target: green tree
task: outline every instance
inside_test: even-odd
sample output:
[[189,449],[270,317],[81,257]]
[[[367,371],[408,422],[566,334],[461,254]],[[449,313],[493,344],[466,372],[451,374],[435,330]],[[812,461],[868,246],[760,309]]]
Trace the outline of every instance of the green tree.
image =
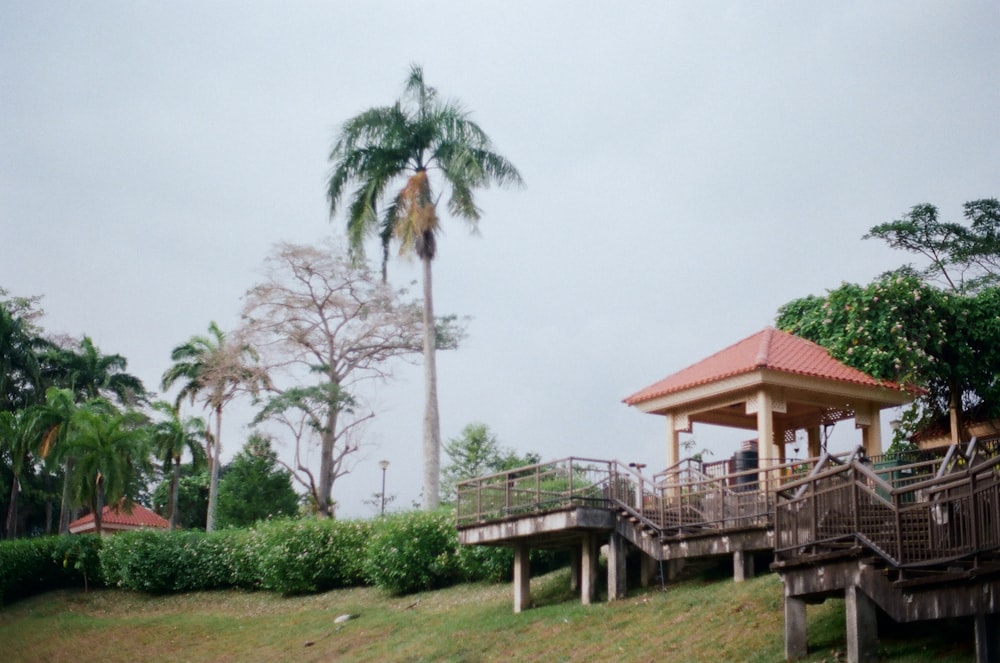
[[250,437],[242,449],[227,467],[219,487],[218,520],[220,527],[247,527],[260,520],[283,516],[295,516],[298,511],[299,498],[292,486],[290,473],[278,464],[277,455],[267,437],[256,434]]
[[986,416],[1000,415],[1000,293],[996,287],[983,287],[971,294],[939,289],[925,282],[911,270],[884,275],[868,285],[845,284],[821,297],[810,296],[787,303],[778,312],[776,324],[780,328],[813,341],[827,348],[833,357],[876,378],[920,387],[924,390],[904,420],[911,424],[900,431],[900,435],[908,434],[942,417],[950,416],[956,440],[962,429],[962,413],[977,407]]
[[445,442],[444,449],[449,461],[442,471],[442,491],[448,500],[453,500],[456,496],[456,485],[462,481],[524,466],[540,463],[540,456],[532,452],[521,455],[512,449],[501,446],[496,436],[491,433],[487,425],[482,423],[470,423],[462,431],[460,435]]
[[917,273],[925,280],[939,282],[952,291],[974,291],[987,285],[996,284],[1000,271],[1000,202],[995,197],[966,202],[963,206],[963,215],[966,223],[940,221],[938,207],[927,203],[914,206],[902,218],[874,226],[865,237],[884,240],[889,246],[923,257],[928,264]]
[[[39,360],[39,355],[49,344],[41,337],[29,318],[23,316],[24,307],[12,302],[0,300],[0,410],[9,412],[26,407],[41,399],[41,370]],[[7,292],[0,288],[0,297]]]
[[42,356],[42,375],[47,383],[71,390],[75,394],[77,402],[99,398],[115,398],[119,404],[132,406],[146,399],[146,390],[141,380],[127,372],[127,358],[118,354],[106,355],[95,345],[90,337],[85,335],[75,350],[55,347]]
[[119,413],[107,401],[89,401],[74,414],[72,425],[73,429],[69,444],[70,450],[76,461],[70,481],[76,503],[87,505],[95,516],[95,532],[102,533],[102,511],[106,504],[123,504],[127,507],[130,500],[129,488],[134,487],[135,479],[149,463],[148,430],[143,427],[144,417],[134,412]]
[[206,527],[207,531],[214,531],[215,513],[221,457],[221,426],[223,410],[228,403],[245,391],[256,392],[265,376],[252,362],[256,360],[256,353],[249,345],[229,338],[214,321],[209,324],[209,335],[197,335],[172,350],[171,357],[173,364],[162,376],[162,389],[167,390],[179,382],[181,386],[175,402],[177,408],[187,398],[192,404],[199,397],[207,409],[215,414],[215,434],[207,437],[206,450],[210,466],[209,500]]
[[196,469],[205,462],[205,453],[201,443],[205,429],[204,421],[196,417],[181,418],[176,407],[161,401],[153,404],[153,408],[166,418],[152,424],[150,428],[151,439],[154,455],[162,461],[164,474],[170,474],[169,500],[168,507],[170,530],[177,527],[179,485],[181,477],[181,461],[186,450],[192,456],[192,467]]
[[[422,68],[412,65],[403,97],[392,106],[371,108],[345,121],[329,156],[333,166],[327,192],[331,216],[336,214],[349,184],[358,183],[347,209],[347,233],[353,249],[360,254],[366,237],[377,234],[383,245],[383,279],[389,244],[394,239],[399,241],[402,254],[416,255],[422,262],[425,393],[423,432],[424,467],[423,480],[424,509],[434,510],[439,502],[440,433],[437,395],[436,340],[431,267],[436,252],[439,223],[434,188],[449,189],[448,212],[475,227],[482,214],[475,203],[474,192],[491,184],[522,184],[522,178],[513,164],[494,150],[491,140],[458,102],[440,100],[435,89],[425,84]],[[381,219],[377,209],[383,204]],[[432,172],[438,183],[432,183]]]
[[[209,474],[205,469],[195,471],[190,464],[182,464],[176,493],[177,509],[176,527],[183,529],[205,529],[208,508]],[[168,517],[171,497],[171,478],[165,478],[154,487],[152,498],[154,511]]]

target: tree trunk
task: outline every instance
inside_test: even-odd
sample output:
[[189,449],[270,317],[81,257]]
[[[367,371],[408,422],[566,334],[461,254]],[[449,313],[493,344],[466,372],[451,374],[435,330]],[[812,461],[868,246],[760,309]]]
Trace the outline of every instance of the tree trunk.
[[[321,460],[318,495],[316,497],[318,511],[321,516],[331,518],[335,517],[332,495],[332,488],[334,481],[334,458],[336,439],[337,421],[339,404],[331,403],[328,408],[324,431],[321,436]],[[331,383],[336,385],[336,380],[331,376]]]
[[65,465],[65,472],[63,486],[58,533],[63,534],[68,533],[71,520],[70,487],[70,479],[75,464],[73,458],[67,458]]
[[45,468],[44,479],[45,493],[46,495],[44,511],[45,515],[45,534],[52,534],[52,528],[53,505],[52,494],[52,474]]
[[18,495],[20,488],[16,474],[12,479],[10,499],[6,522],[6,539],[13,540],[16,536],[17,506]]
[[98,536],[102,534],[103,512],[104,503],[103,480],[104,479],[98,478],[97,483],[96,507],[94,513],[94,518],[95,532]]
[[949,413],[951,440],[952,444],[964,444],[965,440],[965,435],[963,429],[963,420],[961,402],[961,389],[959,384],[954,380],[949,380]]
[[180,472],[180,457],[173,458],[173,469],[170,490],[169,521],[169,530],[176,530],[177,519],[178,499]]
[[425,377],[425,408],[423,424],[423,442],[424,464],[423,489],[423,507],[426,512],[436,510],[439,504],[440,444],[440,429],[437,390],[436,357],[436,332],[433,308],[432,281],[432,257],[422,256],[423,274],[423,315],[424,333],[423,346]]
[[222,408],[220,406],[215,408],[216,420],[216,430],[215,439],[213,444],[214,450],[211,466],[207,515],[206,524],[206,532],[212,532],[215,528],[215,514],[219,475],[219,466],[221,462],[221,424]]

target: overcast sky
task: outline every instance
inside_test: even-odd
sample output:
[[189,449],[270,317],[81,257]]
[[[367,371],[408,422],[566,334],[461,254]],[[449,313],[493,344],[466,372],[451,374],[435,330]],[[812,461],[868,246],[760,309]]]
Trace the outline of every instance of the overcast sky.
[[[426,81],[446,97],[460,99],[527,181],[525,190],[484,190],[477,199],[484,211],[479,237],[447,218],[435,268],[436,311],[472,317],[463,349],[439,355],[440,409],[445,440],[473,421],[486,422],[504,445],[551,459],[574,455],[664,464],[664,420],[624,406],[621,398],[773,323],[777,307],[794,298],[871,278],[908,260],[861,235],[927,201],[957,220],[964,201],[1000,195],[1000,6],[995,2],[582,2],[60,2],[0,0],[0,285],[17,295],[42,295],[49,332],[91,336],[104,353],[122,353],[149,388],[157,388],[173,347],[216,321],[227,330],[237,326],[242,294],[261,277],[260,264],[275,241],[314,242],[343,228],[344,218],[329,219],[325,194],[329,150],[340,122],[366,108],[396,100],[411,63],[423,64]],[[406,366],[374,396],[378,415],[354,471],[333,489],[345,516],[372,513],[360,500],[379,489],[378,459],[388,459],[387,490],[403,506],[418,498],[423,394],[421,368]],[[244,406],[228,413],[223,443],[229,456],[241,445],[252,411]],[[697,444],[725,458],[736,444],[713,428],[694,429]],[[396,260],[390,266],[390,280],[404,286],[419,274],[415,265]]]

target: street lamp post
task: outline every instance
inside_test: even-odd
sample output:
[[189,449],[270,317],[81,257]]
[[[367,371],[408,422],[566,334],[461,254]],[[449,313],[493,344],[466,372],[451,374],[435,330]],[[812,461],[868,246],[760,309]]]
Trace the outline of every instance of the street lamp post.
[[382,473],[382,485],[380,497],[380,515],[384,515],[385,505],[385,495],[386,475],[386,471],[389,465],[389,460],[380,460],[379,463]]

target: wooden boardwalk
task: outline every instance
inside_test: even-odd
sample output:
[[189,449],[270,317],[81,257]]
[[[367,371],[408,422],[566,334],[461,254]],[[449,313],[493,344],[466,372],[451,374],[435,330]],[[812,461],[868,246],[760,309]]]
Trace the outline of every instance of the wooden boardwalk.
[[515,550],[514,611],[528,607],[528,552],[533,548],[568,548],[573,551],[574,579],[586,604],[596,595],[598,546],[607,544],[609,600],[625,597],[625,559],[629,548],[641,550],[643,585],[653,577],[655,568],[666,574],[681,559],[732,554],[736,580],[752,575],[754,555],[771,553],[785,588],[786,656],[791,660],[806,654],[805,606],[838,595],[846,597],[849,661],[872,660],[877,648],[876,606],[898,621],[973,616],[978,661],[1000,661],[1000,455],[997,443],[973,443],[968,447],[866,459],[861,453],[839,458],[829,456],[711,477],[700,462],[686,461],[650,478],[617,461],[569,458],[475,479],[459,485],[457,521],[460,543],[507,546]]

